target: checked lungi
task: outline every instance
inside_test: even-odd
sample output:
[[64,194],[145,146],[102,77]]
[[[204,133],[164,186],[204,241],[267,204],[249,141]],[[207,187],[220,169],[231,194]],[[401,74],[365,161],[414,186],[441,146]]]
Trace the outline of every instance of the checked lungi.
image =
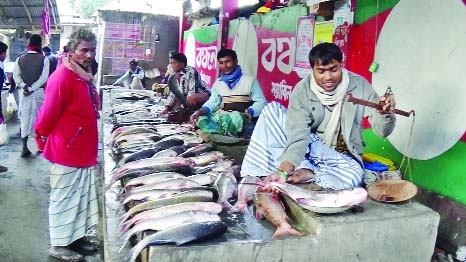
[[[258,120],[254,130],[245,156],[241,168],[241,175],[262,176],[266,176],[276,171],[280,163],[279,159],[281,156],[286,145],[287,137],[287,133],[285,127],[287,109],[277,102],[271,102],[263,110]],[[316,177],[311,181],[324,188],[339,189],[357,187],[362,183],[363,170],[360,164],[350,156],[336,151],[324,144],[316,134],[310,132],[310,142],[306,153],[301,164],[295,169],[306,168],[312,170]]]
[[66,246],[78,239],[84,237],[88,229],[98,223],[99,215],[98,203],[95,185],[95,176],[93,171],[94,167],[78,168],[69,167],[57,164],[52,164],[51,171],[50,182],[51,186],[49,212],[49,220],[50,238],[51,246]]
[[34,133],[34,124],[38,114],[39,109],[42,105],[44,98],[44,88],[39,88],[28,96],[24,96],[21,92],[19,103],[19,115],[21,127],[21,138],[24,138]]

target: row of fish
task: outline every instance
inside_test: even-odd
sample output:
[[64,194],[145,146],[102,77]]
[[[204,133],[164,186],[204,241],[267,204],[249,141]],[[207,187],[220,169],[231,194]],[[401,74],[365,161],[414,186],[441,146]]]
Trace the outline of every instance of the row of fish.
[[[223,173],[233,175],[239,167],[232,167],[232,161],[226,160],[221,152],[216,151],[212,144],[206,143],[195,133],[190,125],[168,124],[163,118],[153,122],[136,116],[144,116],[147,105],[142,105],[142,101],[130,102],[139,105],[133,109],[121,102],[117,102],[118,108],[113,110],[114,126],[108,145],[111,149],[116,165],[111,174],[111,179],[106,186],[111,187],[116,181],[122,181],[122,188],[118,196],[122,204],[127,207],[127,211],[121,218],[120,229],[122,241],[122,248],[128,244],[132,236],[145,232],[157,232],[149,235],[143,234],[144,238],[135,245],[127,255],[128,261],[134,261],[140,252],[148,246],[162,244],[182,244],[192,241],[220,235],[226,232],[227,226],[221,220],[219,214],[222,210],[223,200],[228,204],[229,197],[224,195],[227,191],[228,186],[223,186],[225,179]],[[119,96],[118,100],[125,100],[124,96]]]

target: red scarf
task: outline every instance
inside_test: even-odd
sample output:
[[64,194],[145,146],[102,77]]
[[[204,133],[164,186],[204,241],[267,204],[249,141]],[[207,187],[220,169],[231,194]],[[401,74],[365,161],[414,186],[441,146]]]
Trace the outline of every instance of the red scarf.
[[63,57],[63,64],[65,67],[79,75],[79,77],[83,79],[87,84],[89,88],[91,99],[93,103],[97,118],[101,118],[100,117],[98,110],[100,107],[100,99],[98,95],[98,93],[94,85],[93,80],[93,76],[91,72],[91,65],[86,68],[81,67],[79,64],[74,61],[70,54],[67,54],[67,56]]
[[40,46],[35,46],[29,45],[28,47],[27,45],[27,50],[30,51],[34,51],[38,53],[42,54],[42,51]]

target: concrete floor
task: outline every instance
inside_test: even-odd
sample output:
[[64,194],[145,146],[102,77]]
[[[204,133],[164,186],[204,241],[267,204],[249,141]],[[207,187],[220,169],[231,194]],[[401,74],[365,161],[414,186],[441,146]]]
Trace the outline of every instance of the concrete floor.
[[[47,213],[50,189],[49,184],[49,163],[40,156],[36,154],[37,149],[34,141],[30,139],[29,146],[33,154],[30,158],[24,158],[20,157],[21,144],[19,130],[19,122],[14,117],[7,122],[7,126],[10,136],[10,141],[7,145],[0,147],[0,164],[9,168],[8,172],[0,173],[0,261],[5,262],[54,262],[61,261],[48,256],[49,245],[48,224],[48,217]],[[92,262],[103,261],[102,254],[98,253],[94,255],[87,257],[85,261]]]

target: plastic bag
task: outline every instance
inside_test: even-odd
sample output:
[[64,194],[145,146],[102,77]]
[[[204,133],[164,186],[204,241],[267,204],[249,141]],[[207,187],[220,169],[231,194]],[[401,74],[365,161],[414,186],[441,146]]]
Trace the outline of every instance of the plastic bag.
[[5,123],[1,123],[3,124],[0,124],[0,146],[2,146],[8,143],[9,139],[9,136],[6,128],[6,124]]
[[11,114],[18,110],[18,106],[17,105],[16,100],[13,93],[9,93],[7,99],[7,111],[10,115]]

